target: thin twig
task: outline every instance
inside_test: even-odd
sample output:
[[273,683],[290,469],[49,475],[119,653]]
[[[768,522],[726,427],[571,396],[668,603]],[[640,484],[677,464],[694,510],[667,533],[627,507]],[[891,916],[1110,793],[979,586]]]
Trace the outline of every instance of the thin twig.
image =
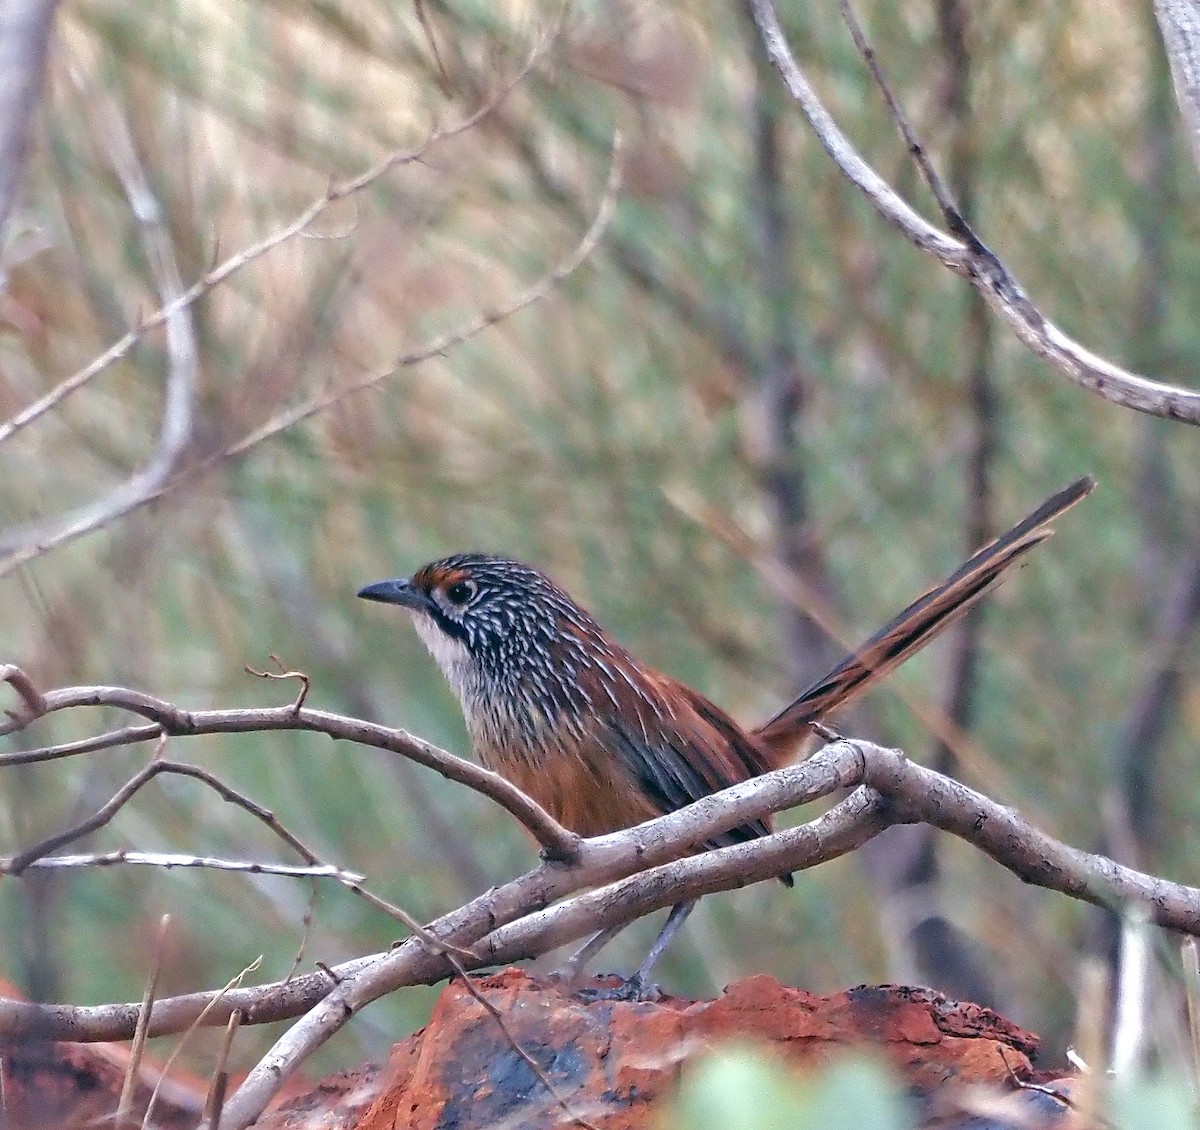
[[146,981],[137,1025],[131,1047],[129,1060],[115,1116],[116,1126],[123,1128],[129,1122],[135,1088],[149,1028],[149,1023],[156,992],[157,981],[160,974],[171,917],[165,913],[160,920],[160,927],[154,951],[152,965]]
[[860,53],[880,91],[892,119],[933,195],[949,231],[959,239],[978,241],[947,186],[933,165],[923,144],[917,136],[900,103],[891,89],[879,63],[877,56],[848,0],[838,0],[838,5],[856,48]]
[[1044,1095],[1072,1110],[1077,1109],[1075,1103],[1070,1096],[1046,1084],[1039,1084],[1020,1078],[1016,1073],[1007,1056],[1007,1050],[1003,1043],[997,1042],[996,1049],[1003,1063],[1010,1082],[1017,1089],[1039,1093]]
[[150,724],[122,728],[89,738],[28,750],[21,750],[0,754],[0,769],[10,766],[40,763],[158,739],[163,735],[162,727],[155,724]]
[[228,1071],[227,1066],[234,1038],[241,1022],[242,1016],[241,1011],[235,1010],[228,1019],[219,1049],[210,1084],[206,1097],[202,1115],[201,1130],[216,1130],[223,1107],[228,1081]]
[[[308,879],[331,878],[354,890],[366,877],[331,864],[321,863],[304,865],[284,864],[250,860],[240,860],[175,853],[149,852],[130,850],[118,850],[109,852],[45,856],[32,861],[23,868],[45,870],[119,866],[150,866],[165,870],[182,869],[202,869]],[[354,891],[370,901],[376,897],[361,889]],[[0,859],[0,874],[10,872],[6,862]]]
[[272,653],[269,657],[278,669],[274,672],[256,670],[248,665],[244,665],[244,670],[249,674],[258,678],[270,680],[300,680],[301,687],[292,705],[293,712],[298,712],[303,706],[311,687],[311,678],[302,671],[288,669],[278,655]]
[[184,1032],[162,1067],[150,1096],[143,1122],[142,1130],[148,1130],[154,1125],[151,1118],[161,1087],[171,1068],[194,1033],[204,1026],[209,1012],[216,1008],[228,992],[240,986],[246,977],[260,968],[263,960],[261,954],[238,973],[219,991],[209,1005]]
[[290,968],[284,979],[285,983],[295,976],[301,965],[309,943],[314,919],[316,903],[319,896],[319,886],[315,875],[310,882],[310,891],[302,918],[300,940]]

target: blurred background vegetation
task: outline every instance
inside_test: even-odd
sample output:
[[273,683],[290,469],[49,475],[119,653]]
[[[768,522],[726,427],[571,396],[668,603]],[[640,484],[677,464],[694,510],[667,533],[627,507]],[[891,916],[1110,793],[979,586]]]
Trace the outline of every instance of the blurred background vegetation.
[[[638,655],[691,683],[749,723],[765,717],[838,654],[817,622],[851,644],[956,565],[969,548],[1081,473],[1102,485],[974,622],[975,637],[940,644],[892,678],[843,726],[944,766],[1062,838],[1188,882],[1200,878],[1200,655],[1191,628],[1200,474],[1194,432],[1114,408],[1057,377],[978,310],[967,287],[893,235],[845,182],[783,97],[740,6],[601,0],[571,6],[561,33],[492,116],[325,214],[314,238],[296,238],[244,269],[194,307],[202,364],[196,423],[168,494],[117,523],[31,560],[6,576],[1,659],[20,663],[41,686],[120,682],[192,707],[287,702],[291,690],[246,676],[272,653],[314,678],[310,704],[397,724],[460,753],[468,748],[455,701],[402,618],[353,599],[359,586],[461,548],[500,551],[544,566]],[[0,255],[0,419],[14,415],[160,305],[111,150],[114,106],[166,216],[184,282],[283,225],[335,180],[464,117],[515,74],[560,13],[553,6],[461,2],[200,4],[65,0],[22,200]],[[1198,193],[1147,2],[973,5],[966,0],[863,1],[858,7],[916,127],[981,231],[1049,315],[1101,355],[1186,384],[1200,359]],[[899,832],[874,848],[803,877],[792,893],[771,884],[708,899],[659,971],[669,989],[709,994],[737,975],[763,971],[814,990],[908,979],[978,996],[1061,1047],[1070,1028],[1079,952],[1104,940],[1088,908],[1022,884],[963,845]],[[261,953],[264,979],[286,975],[303,933],[310,891],[302,881],[126,868],[0,884],[3,972],[34,997],[80,1001],[137,999],[164,910],[175,920],[160,993],[220,985]],[[296,733],[170,742],[170,755],[209,767],[271,809],[318,850],[421,918],[434,916],[532,864],[535,853],[510,820],[482,798],[379,754]],[[54,516],[101,494],[146,461],[158,431],[166,360],[160,332],[0,449],[0,519],[9,526]],[[618,127],[627,140],[626,178],[613,224],[591,259],[550,297],[487,332],[230,458],[215,458],[287,406],[346,384],[519,290],[561,261],[595,214]],[[784,5],[791,40],[841,124],[881,172],[929,213],[926,198],[832,3]],[[196,783],[160,779],[91,844],[278,859],[279,845]],[[138,747],[3,773],[0,837],[14,851],[97,807],[150,755]],[[317,899],[305,959],[332,963],[388,945],[397,926],[331,885]],[[426,1017],[433,989],[372,1008],[326,1054],[326,1065],[371,1057]],[[117,722],[97,715],[47,719],[7,747],[63,741]],[[657,923],[642,923],[601,964],[629,966]]]

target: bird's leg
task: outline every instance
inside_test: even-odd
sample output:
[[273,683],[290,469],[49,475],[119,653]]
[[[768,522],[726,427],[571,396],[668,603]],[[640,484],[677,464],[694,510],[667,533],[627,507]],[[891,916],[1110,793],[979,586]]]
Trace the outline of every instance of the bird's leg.
[[643,961],[630,980],[638,986],[639,996],[647,985],[647,979],[651,970],[673,939],[697,904],[696,900],[674,904],[660,932]]
[[[604,999],[641,1000],[647,993],[649,973],[696,905],[695,900],[675,905],[642,963],[634,974],[628,978],[619,990],[587,990],[586,995],[590,998]],[[557,973],[568,985],[573,984],[586,963],[629,924],[605,928],[591,937],[565,964]]]
[[573,985],[589,960],[630,924],[626,923],[621,925],[603,929],[597,932],[582,946],[555,972],[555,976],[561,979],[568,986]]

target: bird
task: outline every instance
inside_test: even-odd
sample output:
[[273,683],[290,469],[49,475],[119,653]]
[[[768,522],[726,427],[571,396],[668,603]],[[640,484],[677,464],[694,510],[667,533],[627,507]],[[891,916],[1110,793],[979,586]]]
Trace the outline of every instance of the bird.
[[[700,692],[638,660],[546,573],[529,565],[479,552],[461,552],[424,565],[409,577],[383,580],[361,587],[357,597],[406,608],[418,634],[459,699],[474,753],[481,763],[519,787],[566,827],[586,838],[628,828],[781,766],[794,757],[816,725],[882,678],[966,613],[1030,550],[1051,535],[1053,521],[1093,490],[1094,480],[1085,476],[1057,493],[1006,532],[980,548],[944,581],[926,592],[764,723],[747,729]],[[649,971],[696,903],[688,900],[674,906],[656,941],[627,985],[635,998],[646,989]],[[769,834],[770,819],[754,820],[711,839],[706,849],[744,842]],[[596,934],[568,964],[576,970],[618,931],[614,928]]]

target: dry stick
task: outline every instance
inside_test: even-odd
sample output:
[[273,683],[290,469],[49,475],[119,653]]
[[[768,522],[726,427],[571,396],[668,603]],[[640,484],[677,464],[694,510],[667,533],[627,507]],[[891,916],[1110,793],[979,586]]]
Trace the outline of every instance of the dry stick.
[[[302,919],[301,937],[290,968],[283,980],[288,981],[296,974],[303,960],[308,947],[315,915],[316,902],[319,896],[319,886],[315,875],[310,881],[310,891]],[[368,897],[368,893],[361,886],[356,893],[363,897]],[[352,881],[357,883],[362,881],[360,877]]]
[[236,1009],[229,1017],[218,1052],[217,1060],[206,1097],[199,1130],[215,1130],[223,1108],[228,1079],[227,1065],[233,1040],[240,1025],[242,1014]]
[[1046,1084],[1038,1084],[1020,1078],[1014,1070],[1007,1056],[1007,1051],[1003,1043],[996,1043],[996,1049],[1004,1065],[1009,1081],[1015,1089],[1030,1091],[1042,1094],[1061,1104],[1068,1109],[1077,1109],[1076,1105],[1070,1096]]
[[286,667],[278,655],[270,653],[269,657],[278,669],[274,672],[257,670],[246,664],[243,669],[249,674],[255,677],[266,680],[300,680],[300,689],[292,705],[293,712],[297,712],[302,708],[311,688],[311,678],[305,673],[298,670],[291,670]]
[[257,242],[226,258],[170,302],[140,321],[138,325],[81,369],[4,424],[0,424],[0,444],[35,421],[93,378],[127,355],[148,331],[161,325],[179,311],[191,305],[247,265],[304,232],[332,205],[364,190],[394,168],[421,160],[432,146],[470,131],[495,110],[526,76],[554,38],[549,35],[539,40],[516,73],[476,110],[453,126],[433,129],[420,145],[396,150],[357,176],[331,185],[289,223]]
[[0,754],[0,769],[8,766],[40,763],[98,751],[103,749],[119,747],[159,739],[163,732],[159,725],[143,725],[123,728],[90,738],[29,750],[23,750]]
[[1002,261],[981,243],[959,240],[928,223],[862,158],[828,112],[792,54],[771,0],[748,0],[765,47],[789,93],[844,176],[861,191],[875,210],[916,246],[971,283],[1025,345],[1074,382],[1123,407],[1192,424],[1200,424],[1200,393],[1137,376],[1087,350],[1047,319],[1027,295]]
[[[42,870],[118,866],[152,866],[165,870],[194,868],[305,879],[331,878],[352,888],[364,881],[365,877],[332,864],[292,865],[249,860],[238,860],[176,853],[146,852],[122,849],[117,851],[46,856],[33,861],[25,868]],[[376,897],[363,890],[362,895],[370,901]]]
[[172,917],[165,913],[160,919],[160,928],[154,952],[152,965],[147,978],[126,1072],[115,1116],[116,1126],[123,1128],[129,1119],[136,1082],[145,1046],[156,990],[157,981],[160,974],[167,935]]
[[848,0],[838,0],[838,5],[856,48],[866,63],[878,87],[893,121],[925,180],[951,233],[965,240],[976,239],[951,193],[930,160],[926,149],[917,136],[885,77],[875,52],[867,39],[863,28]]
[[192,1024],[187,1028],[161,1068],[151,1093],[143,1120],[142,1130],[150,1130],[153,1126],[151,1118],[161,1088],[176,1060],[181,1054],[188,1041],[195,1032],[204,1026],[207,1014],[218,1005],[225,994],[242,983],[247,975],[258,970],[264,958],[260,955],[231,979],[216,995],[206,1010],[202,1011]]

